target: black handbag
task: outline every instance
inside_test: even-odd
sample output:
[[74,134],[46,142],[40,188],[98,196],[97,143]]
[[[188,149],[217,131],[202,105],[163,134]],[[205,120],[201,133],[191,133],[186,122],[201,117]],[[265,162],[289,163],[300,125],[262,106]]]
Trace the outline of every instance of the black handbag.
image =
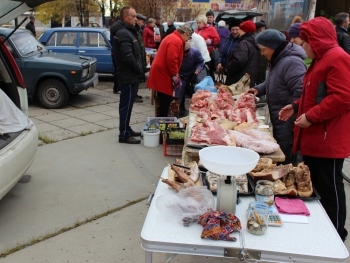
[[218,49],[212,49],[211,53],[210,51],[210,56],[212,61],[217,61],[219,59],[220,53]]

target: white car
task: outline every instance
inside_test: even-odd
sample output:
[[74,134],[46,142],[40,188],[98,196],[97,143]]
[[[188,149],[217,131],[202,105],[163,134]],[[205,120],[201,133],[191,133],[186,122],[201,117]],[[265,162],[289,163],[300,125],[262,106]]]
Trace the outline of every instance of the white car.
[[[23,78],[19,69],[13,57],[3,42],[0,45],[0,199],[4,197],[22,177],[33,161],[37,150],[38,140],[38,132],[34,124],[27,118],[28,110],[28,99]],[[37,5],[47,2],[49,0],[38,0],[34,1],[30,0],[21,1],[1,0],[0,5],[0,9],[3,16],[0,17],[0,24],[4,24],[17,17]]]

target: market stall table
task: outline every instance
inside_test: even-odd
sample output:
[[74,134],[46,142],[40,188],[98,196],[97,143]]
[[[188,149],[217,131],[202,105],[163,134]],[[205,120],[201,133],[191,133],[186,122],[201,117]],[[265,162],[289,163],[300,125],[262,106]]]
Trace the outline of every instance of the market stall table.
[[[261,236],[256,236],[249,233],[245,227],[247,222],[246,214],[249,203],[254,200],[254,196],[246,197],[240,197],[241,201],[236,210],[236,216],[240,218],[243,228],[240,233],[234,233],[231,235],[237,238],[237,242],[221,241],[216,241],[200,238],[202,226],[196,223],[188,227],[182,225],[181,217],[158,206],[163,195],[175,195],[175,190],[169,189],[166,184],[159,182],[142,229],[141,236],[141,245],[145,252],[145,263],[152,263],[152,252],[160,252],[170,254],[181,254],[220,257],[235,258],[243,260],[249,257],[255,258],[259,262],[298,262],[317,263],[346,262],[349,254],[344,244],[341,240],[319,201],[315,200],[304,201],[311,214],[308,218],[309,224],[284,223],[282,227],[269,227],[265,235]],[[162,177],[167,179],[168,173],[168,166],[163,170]]]

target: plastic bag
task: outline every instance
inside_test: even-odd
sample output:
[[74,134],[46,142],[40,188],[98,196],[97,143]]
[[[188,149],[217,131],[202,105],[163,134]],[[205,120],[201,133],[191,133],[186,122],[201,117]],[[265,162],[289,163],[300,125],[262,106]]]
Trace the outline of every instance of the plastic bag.
[[180,215],[183,222],[185,226],[187,226],[186,222],[196,222],[199,217],[206,212],[210,208],[214,208],[215,202],[212,192],[208,190],[206,186],[200,187],[191,187],[182,189],[177,193],[173,195],[163,195],[161,201],[161,205],[171,209],[173,211],[178,215]]
[[217,90],[214,86],[214,82],[212,78],[209,76],[205,77],[204,76],[203,80],[196,85],[195,84],[194,91],[196,92],[198,90],[207,90],[211,92],[217,92]]

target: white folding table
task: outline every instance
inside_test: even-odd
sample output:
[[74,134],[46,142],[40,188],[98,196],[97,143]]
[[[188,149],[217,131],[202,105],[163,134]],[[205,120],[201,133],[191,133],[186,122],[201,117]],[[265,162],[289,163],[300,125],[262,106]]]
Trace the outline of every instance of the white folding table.
[[[141,232],[141,245],[145,252],[145,263],[152,263],[152,252],[160,252],[170,254],[182,254],[219,257],[226,257],[237,258],[241,260],[253,258],[260,262],[279,262],[328,263],[341,262],[346,263],[349,253],[336,231],[319,201],[315,200],[304,201],[310,212],[309,224],[284,223],[282,227],[276,227],[270,226],[265,235],[257,236],[250,234],[245,227],[247,222],[247,209],[250,202],[254,201],[254,196],[240,197],[241,201],[236,210],[236,215],[241,220],[243,228],[241,232],[231,234],[237,238],[237,242],[221,241],[215,241],[201,238],[202,226],[196,223],[193,224],[188,227],[183,226],[181,217],[170,211],[159,206],[159,202],[163,195],[175,195],[175,191],[168,188],[168,186],[160,181],[157,187]],[[168,167],[163,170],[162,177],[167,179]]]

